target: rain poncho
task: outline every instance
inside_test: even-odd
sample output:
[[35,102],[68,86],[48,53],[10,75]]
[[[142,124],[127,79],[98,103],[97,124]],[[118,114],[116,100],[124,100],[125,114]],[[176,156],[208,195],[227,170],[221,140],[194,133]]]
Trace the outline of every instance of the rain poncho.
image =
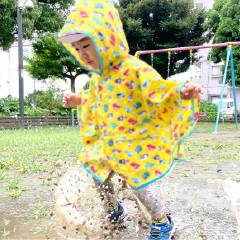
[[152,67],[135,57],[128,54],[129,49],[118,13],[111,0],[81,0],[70,14],[62,30],[60,38],[72,34],[83,33],[90,37],[94,43],[100,60],[101,69],[97,70],[92,69],[80,60],[76,50],[68,43],[62,43],[67,51],[81,67],[87,69],[93,73],[90,82],[90,87],[88,91],[81,90],[82,100],[81,106],[78,106],[78,113],[81,139],[86,149],[80,153],[80,158],[86,170],[102,183],[108,176],[111,170],[115,171],[134,188],[140,188],[164,176],[171,168],[175,158],[184,161],[184,151],[180,146],[183,140],[192,133],[198,114],[198,100],[185,101],[181,99],[180,90],[187,82],[165,81]]

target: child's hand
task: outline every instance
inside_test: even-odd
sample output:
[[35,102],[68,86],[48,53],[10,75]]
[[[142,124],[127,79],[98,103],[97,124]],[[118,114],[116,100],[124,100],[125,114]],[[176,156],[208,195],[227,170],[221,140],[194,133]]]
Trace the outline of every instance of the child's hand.
[[181,92],[181,96],[183,100],[199,99],[200,101],[203,100],[202,95],[204,92],[204,90],[203,90],[201,85],[197,84],[188,83],[182,87]]
[[63,107],[73,106],[77,106],[81,104],[81,96],[80,94],[70,93],[66,93],[65,95],[64,93],[63,100],[62,102],[64,103]]

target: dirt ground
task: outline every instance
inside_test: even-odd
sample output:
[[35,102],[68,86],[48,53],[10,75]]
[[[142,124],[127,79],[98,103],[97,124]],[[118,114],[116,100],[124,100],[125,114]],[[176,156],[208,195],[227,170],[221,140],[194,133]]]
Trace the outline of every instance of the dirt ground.
[[[230,131],[216,133],[194,133],[187,141],[185,145],[188,159],[185,163],[176,163],[171,172],[167,177],[155,183],[154,186],[162,193],[168,212],[170,212],[177,226],[174,238],[176,240],[181,240],[204,239],[209,240],[218,239],[235,240],[240,239],[240,233],[238,231],[240,224],[237,220],[236,212],[232,211],[230,197],[224,190],[221,184],[215,182],[222,180],[230,179],[234,182],[240,182],[240,132]],[[0,239],[67,239],[67,235],[61,235],[57,229],[55,216],[53,210],[55,203],[53,192],[59,181],[59,177],[53,178],[51,173],[46,171],[44,174],[30,174],[25,177],[20,179],[19,185],[24,186],[24,185],[31,186],[20,198],[12,198],[0,191]],[[146,236],[136,233],[135,239],[146,239]],[[40,212],[47,209],[47,216],[41,217]],[[43,181],[52,181],[51,185],[43,185]]]

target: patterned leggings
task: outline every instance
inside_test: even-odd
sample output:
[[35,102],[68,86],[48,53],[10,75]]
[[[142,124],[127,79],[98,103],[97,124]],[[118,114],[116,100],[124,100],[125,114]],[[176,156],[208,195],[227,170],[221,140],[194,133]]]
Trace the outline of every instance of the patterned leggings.
[[[166,214],[165,208],[161,196],[155,190],[150,183],[148,185],[142,188],[138,189],[132,189],[137,198],[139,199],[146,208],[150,214],[153,220],[157,221],[161,221],[165,218]],[[93,178],[97,191],[100,195],[101,200],[105,200],[110,203],[115,204],[117,201],[116,197],[114,193],[114,188],[111,179],[114,173],[110,173],[108,178],[107,178],[103,184],[102,184],[97,180]],[[106,207],[105,210],[106,212]]]

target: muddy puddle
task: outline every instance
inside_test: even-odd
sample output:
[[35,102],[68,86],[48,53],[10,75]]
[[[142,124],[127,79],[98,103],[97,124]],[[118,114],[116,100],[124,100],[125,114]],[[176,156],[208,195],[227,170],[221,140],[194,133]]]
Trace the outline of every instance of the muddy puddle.
[[[231,132],[228,136],[227,142],[233,142],[235,146],[227,148],[223,147],[218,150],[213,150],[225,142],[224,135],[212,135],[212,133],[198,133],[193,135],[190,140],[195,141],[199,144],[209,142],[209,147],[204,147],[196,145],[195,147],[189,146],[193,149],[188,151],[188,161],[185,163],[176,163],[169,176],[160,181],[156,182],[154,186],[163,196],[167,209],[171,214],[173,219],[177,226],[174,238],[176,240],[211,240],[218,239],[235,240],[240,239],[240,219],[239,194],[240,190],[238,182],[240,178],[240,138],[236,138],[236,134]],[[51,172],[46,172],[43,174],[30,174],[23,177],[19,175],[19,186],[29,186],[26,191],[22,192],[22,196],[14,199],[7,194],[11,191],[0,191],[0,239],[101,239],[148,239],[150,229],[150,225],[139,223],[136,219],[134,221],[128,218],[128,225],[112,227],[112,233],[102,237],[95,230],[94,238],[80,234],[79,230],[74,232],[76,238],[71,238],[68,230],[64,224],[57,224],[58,220],[54,210],[56,199],[53,193],[58,189],[58,185],[60,181],[60,177],[53,177]],[[122,204],[133,219],[131,213],[137,210],[133,202],[122,201]],[[91,212],[91,216],[96,219],[102,214],[100,208],[94,212],[86,205],[84,211]],[[51,185],[43,185],[43,181],[47,181],[51,177]],[[1,189],[6,189],[5,183],[2,179],[1,183]],[[194,151],[204,152],[201,154],[194,153]],[[193,152],[196,156],[191,158]],[[221,157],[226,156],[222,162]],[[96,206],[99,202],[95,200]],[[225,179],[230,179],[230,183]]]

